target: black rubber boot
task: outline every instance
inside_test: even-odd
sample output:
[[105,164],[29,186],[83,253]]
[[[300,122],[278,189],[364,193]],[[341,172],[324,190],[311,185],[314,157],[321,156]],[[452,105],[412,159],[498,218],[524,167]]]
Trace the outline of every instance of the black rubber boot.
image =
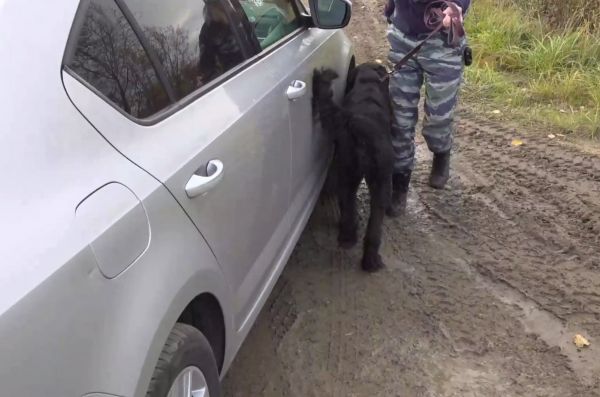
[[445,186],[449,178],[450,158],[450,151],[443,153],[435,153],[434,155],[432,168],[429,180],[429,185],[436,189],[443,189]]
[[411,176],[411,170],[400,173],[393,174],[392,181],[392,199],[390,207],[387,209],[386,214],[391,217],[396,217],[404,214],[406,210],[408,192]]

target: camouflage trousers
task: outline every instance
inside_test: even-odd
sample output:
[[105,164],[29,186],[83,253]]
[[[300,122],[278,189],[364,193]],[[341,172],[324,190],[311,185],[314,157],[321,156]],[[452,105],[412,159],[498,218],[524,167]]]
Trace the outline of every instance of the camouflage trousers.
[[[451,149],[453,137],[453,117],[463,73],[463,58],[464,42],[455,48],[448,45],[444,34],[440,33],[428,41],[418,53],[414,56],[398,71],[391,75],[389,86],[394,117],[392,130],[393,134],[392,142],[395,154],[394,171],[401,172],[413,169],[415,150],[414,138],[419,113],[418,108],[423,83],[425,83],[425,114],[422,133],[430,151],[437,153],[447,152]],[[410,37],[391,25],[387,35],[391,48],[388,60],[395,64],[422,40],[422,37]]]

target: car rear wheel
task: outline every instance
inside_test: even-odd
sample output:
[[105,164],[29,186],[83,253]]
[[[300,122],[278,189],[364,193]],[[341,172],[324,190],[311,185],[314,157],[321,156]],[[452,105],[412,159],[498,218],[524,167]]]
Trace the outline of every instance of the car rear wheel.
[[220,387],[219,376],[216,361],[209,342],[200,331],[189,325],[181,323],[177,323],[172,330],[163,348],[149,386],[147,397],[220,397]]

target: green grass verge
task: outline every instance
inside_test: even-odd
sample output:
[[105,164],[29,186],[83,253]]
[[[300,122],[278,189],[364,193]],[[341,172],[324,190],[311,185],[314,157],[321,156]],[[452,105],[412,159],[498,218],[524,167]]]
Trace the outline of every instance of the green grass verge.
[[545,123],[569,132],[584,133],[594,138],[600,135],[600,35],[584,23],[574,24],[566,23],[560,28],[551,28],[550,24],[535,16],[532,11],[514,6],[510,0],[476,0],[467,20],[467,27],[470,43],[474,50],[475,59],[474,65],[466,70],[464,95],[471,104],[484,104],[483,108],[494,108],[532,121]]

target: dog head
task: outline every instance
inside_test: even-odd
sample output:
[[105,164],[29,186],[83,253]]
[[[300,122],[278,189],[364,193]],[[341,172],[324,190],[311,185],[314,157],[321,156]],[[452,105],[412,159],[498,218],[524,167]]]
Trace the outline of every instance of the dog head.
[[379,83],[387,85],[389,81],[389,75],[385,66],[381,64],[373,62],[367,62],[369,63],[364,63],[357,66],[351,71],[348,77],[348,90],[350,90],[354,87],[356,83]]
[[322,70],[315,69],[313,75],[313,98],[312,102],[313,108],[313,112],[317,112],[319,102],[322,103],[329,101],[333,98],[333,93],[332,84],[334,80],[338,78],[338,74],[334,70],[328,69],[320,69]]
[[315,69],[313,76],[313,96],[316,98],[323,97],[321,96],[329,94],[332,92],[331,87],[334,80],[338,78],[338,74],[334,70],[330,69],[320,69],[322,70]]

